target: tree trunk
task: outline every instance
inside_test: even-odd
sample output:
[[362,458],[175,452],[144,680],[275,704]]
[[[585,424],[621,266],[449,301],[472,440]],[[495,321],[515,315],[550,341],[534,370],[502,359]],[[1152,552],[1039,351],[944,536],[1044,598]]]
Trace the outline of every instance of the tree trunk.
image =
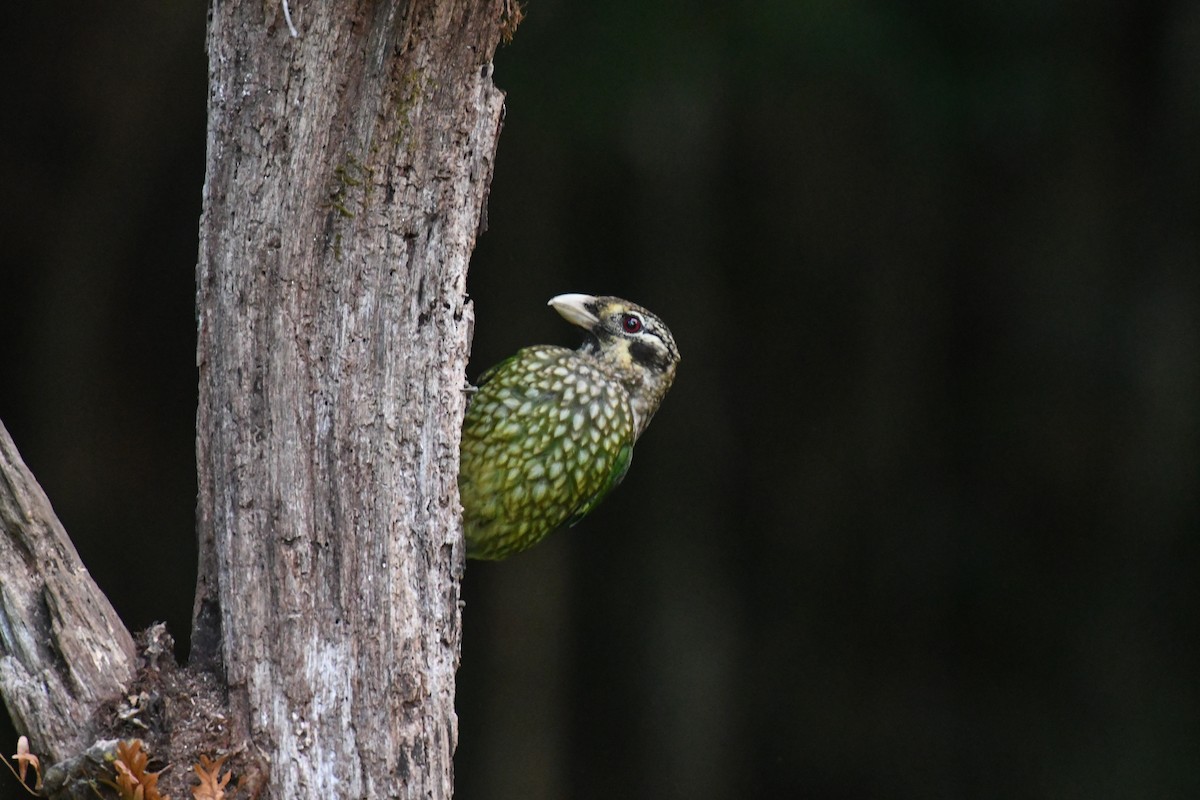
[[464,281],[489,186],[503,99],[492,83],[490,61],[500,36],[502,3],[489,0],[399,0],[290,3],[299,38],[290,37],[280,5],[254,0],[213,0],[208,40],[211,79],[207,166],[197,280],[199,395],[197,455],[200,562],[194,620],[192,661],[225,675],[233,723],[263,758],[269,798],[450,797],[457,732],[453,703],[460,642],[459,586],[463,557],[456,478],[471,318]]
[[[101,591],[91,579],[45,495],[21,459],[5,427],[0,422],[0,691],[18,729],[30,737],[35,751],[55,762],[76,751],[89,731],[91,715],[101,703],[122,692],[133,677],[136,659],[132,638]],[[144,568],[135,553],[130,569]]]

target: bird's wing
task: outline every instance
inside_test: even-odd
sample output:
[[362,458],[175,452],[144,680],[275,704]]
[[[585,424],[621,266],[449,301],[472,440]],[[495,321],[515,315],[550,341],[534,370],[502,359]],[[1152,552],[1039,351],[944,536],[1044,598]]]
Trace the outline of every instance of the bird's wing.
[[632,442],[626,442],[620,449],[612,463],[608,477],[603,486],[597,492],[587,499],[577,508],[566,522],[566,526],[574,526],[585,517],[623,480],[631,464],[633,449]]
[[498,373],[520,358],[522,352],[518,352],[487,369],[477,378],[476,388],[481,388]]

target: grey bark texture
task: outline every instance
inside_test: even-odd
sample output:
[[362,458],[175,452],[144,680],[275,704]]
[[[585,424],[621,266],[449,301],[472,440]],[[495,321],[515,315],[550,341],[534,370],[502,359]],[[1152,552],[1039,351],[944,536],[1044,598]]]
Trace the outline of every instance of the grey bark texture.
[[229,689],[231,721],[253,746],[267,773],[264,798],[444,798],[452,795],[452,758],[457,739],[453,681],[460,650],[459,582],[464,560],[456,479],[472,312],[465,295],[465,274],[485,205],[503,106],[490,66],[503,21],[503,0],[399,0],[290,3],[299,38],[290,36],[278,2],[213,0],[208,37],[210,79],[208,149],[197,275],[199,402],[197,425],[199,570],[194,618],[192,662],[223,674]]
[[122,692],[132,679],[137,664],[133,640],[104,595],[91,579],[45,495],[25,465],[5,427],[0,422],[0,691],[17,727],[30,738],[33,750],[53,762],[75,752],[83,742],[92,716],[101,703]]

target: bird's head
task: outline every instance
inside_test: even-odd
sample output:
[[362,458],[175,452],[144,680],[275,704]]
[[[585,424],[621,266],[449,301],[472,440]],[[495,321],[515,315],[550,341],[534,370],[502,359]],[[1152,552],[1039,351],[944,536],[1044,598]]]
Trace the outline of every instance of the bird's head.
[[631,302],[611,296],[598,297],[584,294],[563,294],[550,299],[549,304],[565,319],[583,329],[586,335],[580,350],[596,358],[606,370],[622,383],[628,392],[635,417],[636,434],[640,436],[673,382],[680,357],[675,341],[666,325],[656,315]]

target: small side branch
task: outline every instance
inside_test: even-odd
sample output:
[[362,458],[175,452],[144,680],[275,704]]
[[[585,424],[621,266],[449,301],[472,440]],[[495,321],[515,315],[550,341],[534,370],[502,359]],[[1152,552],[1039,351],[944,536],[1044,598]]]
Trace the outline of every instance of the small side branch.
[[291,16],[288,0],[282,0],[282,6],[285,20],[292,38],[298,38],[298,32],[293,23]]
[[92,713],[102,702],[121,692],[135,674],[136,656],[133,639],[102,592],[92,580],[40,486],[24,464],[6,428],[0,422],[0,692],[19,730],[29,736],[35,750],[55,760],[68,756],[80,742]]

